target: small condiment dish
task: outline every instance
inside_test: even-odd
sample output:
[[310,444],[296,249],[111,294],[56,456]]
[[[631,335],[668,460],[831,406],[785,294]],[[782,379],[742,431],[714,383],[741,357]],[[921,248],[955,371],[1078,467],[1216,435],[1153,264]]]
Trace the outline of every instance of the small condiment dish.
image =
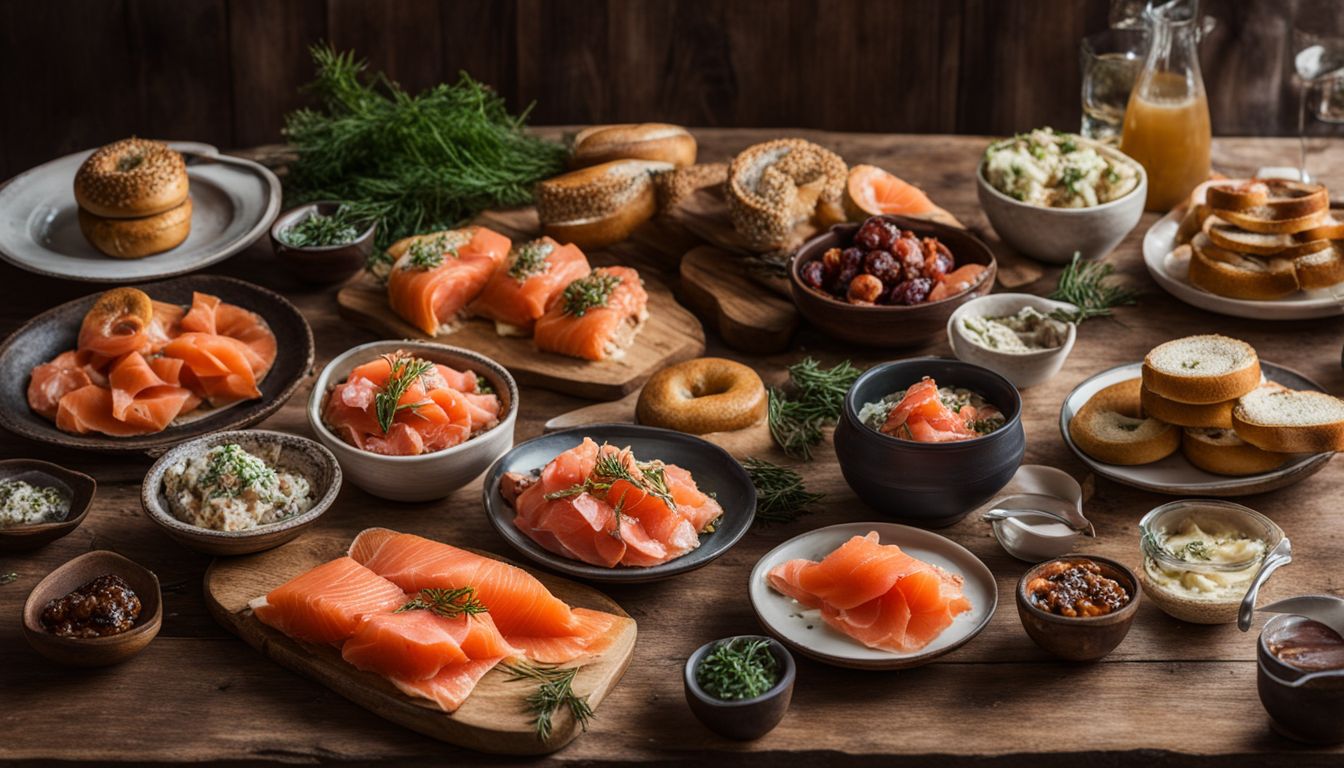
[[[762,737],[778,725],[789,707],[796,677],[796,666],[792,655],[783,644],[772,638],[756,635],[741,635],[715,640],[700,647],[689,657],[684,667],[684,687],[686,700],[693,713],[709,729],[724,737],[737,740],[752,740]],[[769,651],[777,661],[779,676],[774,686],[755,698],[739,700],[722,700],[705,691],[698,682],[697,669],[701,661],[718,646],[737,640],[765,640]]]
[[1063,345],[1053,348],[1017,353],[993,349],[979,342],[965,326],[964,320],[976,317],[1001,317],[1015,315],[1027,306],[1046,315],[1058,310],[1069,312],[1077,309],[1074,305],[1024,293],[987,294],[967,302],[956,309],[948,320],[946,328],[948,340],[954,354],[959,360],[988,368],[1007,378],[1020,390],[1044,383],[1060,371],[1075,344],[1077,332],[1075,324],[1065,321],[1066,335]]
[[1292,633],[1299,632],[1314,623],[1305,617],[1291,614],[1280,614],[1268,621],[1261,632],[1257,645],[1257,688],[1261,703],[1271,718],[1275,730],[1294,740],[1317,744],[1331,744],[1344,742],[1344,669],[1309,671],[1287,663],[1275,653],[1275,647]]
[[0,480],[22,480],[34,485],[55,486],[70,505],[63,520],[45,523],[0,528],[0,552],[19,552],[37,549],[70,533],[82,523],[91,508],[97,485],[94,478],[49,462],[25,459],[0,460]]
[[[1041,563],[1028,569],[1019,581],[1015,591],[1019,617],[1027,633],[1038,646],[1055,656],[1072,661],[1096,661],[1108,655],[1127,635],[1136,614],[1142,591],[1137,577],[1130,568],[1114,560],[1093,555],[1073,555]],[[1088,617],[1068,617],[1047,611],[1033,604],[1027,590],[1028,585],[1046,567],[1061,561],[1071,562],[1084,560],[1096,563],[1105,577],[1115,580],[1130,594],[1130,601],[1110,614]]]
[[1009,486],[1015,492],[994,500],[982,519],[990,522],[994,536],[1007,553],[1018,559],[1033,563],[1060,557],[1070,552],[1079,540],[1087,535],[1095,536],[1095,529],[1083,514],[1083,493],[1081,485],[1069,474],[1056,468],[1042,465],[1021,465]]
[[[372,495],[395,501],[420,502],[443,498],[476,478],[512,447],[518,408],[519,388],[510,373],[496,361],[471,350],[430,342],[406,340],[391,340],[359,345],[337,356],[320,373],[310,396],[307,412],[309,424],[319,441],[333,453],[349,481]],[[497,425],[458,445],[430,453],[408,456],[384,455],[362,450],[338,437],[322,420],[323,406],[332,388],[344,381],[355,367],[401,349],[424,359],[460,370],[471,370],[485,379],[502,401],[501,415]]]
[[[50,573],[33,588],[23,607],[22,622],[24,636],[33,648],[48,659],[63,665],[86,667],[106,666],[127,660],[145,648],[159,632],[162,620],[162,598],[159,582],[154,573],[117,553],[105,550],[96,550],[74,558]],[[134,625],[127,631],[111,636],[84,639],[58,636],[44,629],[41,623],[42,611],[51,600],[58,599],[104,575],[116,575],[125,580],[140,599],[141,611]]]
[[285,243],[280,234],[312,215],[326,216],[335,213],[343,204],[338,201],[320,201],[297,206],[281,213],[270,228],[270,238],[275,255],[282,265],[298,279],[315,284],[327,284],[344,281],[363,268],[374,248],[376,223],[372,223],[351,242],[333,246],[296,246]]
[[[342,481],[341,469],[334,455],[315,441],[287,433],[259,430],[243,430],[217,433],[179,445],[159,458],[146,474],[141,491],[141,504],[146,516],[180,544],[204,554],[229,556],[255,553],[276,547],[293,539],[310,526],[329,508],[338,496]],[[306,512],[277,522],[242,531],[220,531],[191,524],[175,517],[165,494],[164,476],[174,465],[206,452],[216,446],[235,443],[251,453],[279,448],[276,466],[303,476],[310,484],[313,504]]]

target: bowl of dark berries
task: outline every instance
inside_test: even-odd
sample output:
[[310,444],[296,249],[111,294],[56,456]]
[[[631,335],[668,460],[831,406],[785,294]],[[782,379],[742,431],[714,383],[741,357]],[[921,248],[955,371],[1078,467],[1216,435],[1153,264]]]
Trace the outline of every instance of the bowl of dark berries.
[[893,348],[915,346],[941,335],[952,312],[964,302],[988,293],[994,285],[997,267],[993,254],[985,244],[965,230],[935,222],[898,216],[874,216],[859,224],[840,224],[802,244],[794,257],[790,270],[791,293],[799,311],[810,323],[835,339],[863,346]]

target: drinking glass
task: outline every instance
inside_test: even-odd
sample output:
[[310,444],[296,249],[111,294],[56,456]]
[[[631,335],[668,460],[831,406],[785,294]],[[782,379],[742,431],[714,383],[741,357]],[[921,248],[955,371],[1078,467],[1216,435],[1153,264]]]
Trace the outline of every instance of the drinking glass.
[[1294,78],[1299,96],[1298,131],[1300,142],[1300,176],[1305,181],[1319,181],[1324,169],[1322,160],[1333,136],[1337,139],[1340,133],[1339,125],[1344,123],[1344,0],[1300,0],[1295,9],[1292,32],[1292,46],[1294,53]]
[[1125,110],[1136,78],[1142,67],[1148,36],[1146,29],[1126,28],[1113,28],[1083,38],[1080,48],[1080,59],[1082,70],[1082,113],[1081,134],[1086,137],[1111,143],[1117,142],[1123,126]]

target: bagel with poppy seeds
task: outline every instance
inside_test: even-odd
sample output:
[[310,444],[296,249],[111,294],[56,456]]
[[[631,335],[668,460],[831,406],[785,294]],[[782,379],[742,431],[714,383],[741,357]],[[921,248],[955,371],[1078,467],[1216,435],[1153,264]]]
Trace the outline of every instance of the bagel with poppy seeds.
[[183,156],[161,142],[131,137],[96,149],[80,166],[74,178],[74,195],[80,208],[94,215],[106,218],[138,218],[156,215],[178,207],[187,199],[189,180]]
[[1211,334],[1186,337],[1166,342],[1152,349],[1145,358],[1142,367],[1142,386],[1163,397],[1181,403],[1198,404],[1213,404],[1235,399],[1254,390],[1260,384],[1262,377],[1258,357],[1254,348],[1245,342],[1220,335]]
[[1141,380],[1136,378],[1110,385],[1097,392],[1075,413],[1068,426],[1070,438],[1085,454],[1103,463],[1126,466],[1147,464],[1166,458],[1180,447],[1181,431],[1172,425],[1143,415],[1140,397]]

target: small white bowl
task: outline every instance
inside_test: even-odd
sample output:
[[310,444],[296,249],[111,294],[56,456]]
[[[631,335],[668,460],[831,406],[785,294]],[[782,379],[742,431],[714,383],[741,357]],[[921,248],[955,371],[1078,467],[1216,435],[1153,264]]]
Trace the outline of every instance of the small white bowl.
[[1070,322],[1064,344],[1058,348],[1021,353],[1013,353],[990,349],[975,342],[961,323],[965,317],[1014,315],[1027,305],[1047,315],[1057,309],[1076,310],[1074,305],[1030,294],[1016,293],[989,294],[975,299],[957,308],[948,320],[947,335],[954,354],[960,360],[987,368],[1007,378],[1019,389],[1025,389],[1050,379],[1061,369],[1076,340],[1076,327]]
[[[395,501],[419,502],[442,498],[472,481],[512,447],[518,408],[518,390],[516,382],[503,366],[491,359],[470,350],[431,342],[404,340],[374,342],[354,347],[332,360],[321,372],[310,395],[307,412],[310,426],[316,436],[336,457],[346,477],[354,484],[372,495]],[[496,426],[461,444],[435,452],[412,456],[387,456],[362,450],[342,440],[325,425],[321,413],[327,395],[334,386],[344,381],[355,367],[398,350],[405,350],[421,358],[460,370],[471,370],[485,378],[504,402],[500,421]]]
[[1134,166],[1139,173],[1139,182],[1135,189],[1115,200],[1086,208],[1052,208],[1025,203],[997,190],[985,177],[983,156],[976,172],[979,201],[995,231],[1006,244],[1017,251],[1047,263],[1068,263],[1076,251],[1086,259],[1100,258],[1111,252],[1138,223],[1142,215],[1148,186],[1147,175],[1141,164],[1114,148],[1079,137],[1075,141],[1094,147],[1099,153]]

